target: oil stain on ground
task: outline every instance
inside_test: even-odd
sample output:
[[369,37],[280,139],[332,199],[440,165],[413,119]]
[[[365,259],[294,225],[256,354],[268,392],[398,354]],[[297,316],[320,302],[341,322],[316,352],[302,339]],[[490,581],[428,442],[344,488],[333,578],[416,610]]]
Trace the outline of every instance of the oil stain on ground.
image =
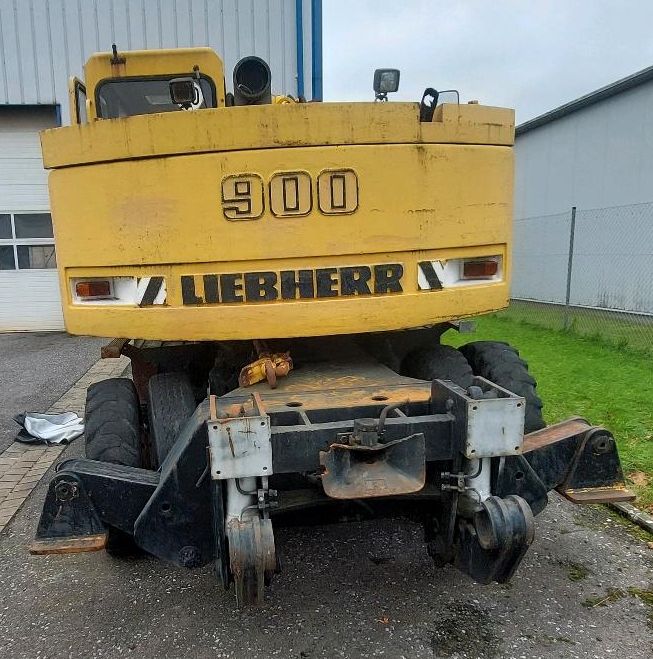
[[481,659],[493,659],[499,656],[500,637],[494,631],[491,616],[477,605],[463,603],[459,604],[454,603],[449,606],[447,612],[442,619],[436,622],[431,641],[431,646],[435,657],[441,658],[455,657]]

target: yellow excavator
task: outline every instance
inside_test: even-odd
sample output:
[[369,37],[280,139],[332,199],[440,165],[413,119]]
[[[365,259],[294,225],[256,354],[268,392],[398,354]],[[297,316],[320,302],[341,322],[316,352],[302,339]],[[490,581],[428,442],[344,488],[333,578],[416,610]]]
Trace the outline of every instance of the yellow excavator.
[[70,80],[71,125],[42,133],[43,160],[47,169],[65,321],[69,333],[116,338],[103,348],[103,357],[129,356],[133,377],[106,380],[89,387],[86,408],[86,458],[63,460],[49,487],[32,552],[43,553],[105,549],[117,553],[136,547],[173,564],[194,568],[213,562],[219,579],[244,604],[259,603],[278,566],[273,527],[318,507],[337,513],[352,505],[377,516],[402,508],[424,525],[426,549],[438,564],[453,563],[480,583],[509,580],[534,537],[534,520],[554,488],[577,504],[629,499],[612,434],[577,417],[546,427],[533,378],[517,350],[503,342],[472,341],[458,350],[440,342],[444,331],[469,329],[469,318],[507,307],[511,272],[514,111],[472,103],[442,103],[438,91],[427,87],[419,103],[387,102],[400,83],[397,69],[376,70],[373,102],[324,103],[271,94],[271,68],[259,57],[244,57],[233,70],[233,92],[226,93],[223,61],[208,48],[122,52],[95,53],[85,65],[85,80]]

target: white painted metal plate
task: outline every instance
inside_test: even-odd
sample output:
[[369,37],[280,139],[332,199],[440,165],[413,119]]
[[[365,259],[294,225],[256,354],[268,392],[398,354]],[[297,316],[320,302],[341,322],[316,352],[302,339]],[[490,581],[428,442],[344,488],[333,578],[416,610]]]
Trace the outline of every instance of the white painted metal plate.
[[521,453],[523,441],[523,433],[525,413],[525,402],[524,398],[513,396],[506,398],[471,400],[467,402],[467,432],[465,450],[465,457],[470,458],[477,458],[514,455]]
[[208,432],[211,467],[211,478],[218,480],[259,476],[268,476],[272,474],[272,452],[270,422],[268,415],[262,416],[240,417],[212,421],[208,421]]

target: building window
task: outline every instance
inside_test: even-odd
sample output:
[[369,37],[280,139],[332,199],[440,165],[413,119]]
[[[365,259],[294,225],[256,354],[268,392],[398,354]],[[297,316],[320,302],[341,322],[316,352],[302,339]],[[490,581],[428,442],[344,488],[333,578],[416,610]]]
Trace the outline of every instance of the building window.
[[8,214],[0,214],[0,239],[12,239],[12,231],[11,216]]
[[15,265],[14,250],[12,246],[0,245],[0,270],[14,270],[16,266]]
[[45,238],[53,238],[52,220],[49,213],[39,213],[37,214],[14,214],[14,218],[15,238],[20,239]]
[[49,213],[0,213],[0,270],[51,269],[56,269],[56,255],[53,236],[52,221]]

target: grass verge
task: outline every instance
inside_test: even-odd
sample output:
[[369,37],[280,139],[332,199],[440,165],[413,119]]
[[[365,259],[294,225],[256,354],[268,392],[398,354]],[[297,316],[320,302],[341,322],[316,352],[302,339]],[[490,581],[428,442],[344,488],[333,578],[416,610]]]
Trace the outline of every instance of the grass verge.
[[457,347],[467,342],[481,340],[496,340],[505,341],[518,348],[538,383],[538,391],[544,402],[544,414],[548,424],[573,416],[585,417],[592,424],[605,426],[615,435],[624,471],[629,476],[629,485],[638,495],[637,506],[653,510],[653,406],[651,402],[653,379],[653,361],[648,354],[617,347],[594,338],[529,325],[498,314],[477,318],[477,331],[473,334],[458,334],[452,330],[443,335],[443,342]]
[[653,317],[640,314],[613,312],[607,310],[572,307],[568,309],[561,305],[539,303],[530,301],[512,300],[508,309],[498,315],[515,321],[554,330],[561,330],[567,327],[570,333],[587,337],[616,348],[633,350],[653,357]]

